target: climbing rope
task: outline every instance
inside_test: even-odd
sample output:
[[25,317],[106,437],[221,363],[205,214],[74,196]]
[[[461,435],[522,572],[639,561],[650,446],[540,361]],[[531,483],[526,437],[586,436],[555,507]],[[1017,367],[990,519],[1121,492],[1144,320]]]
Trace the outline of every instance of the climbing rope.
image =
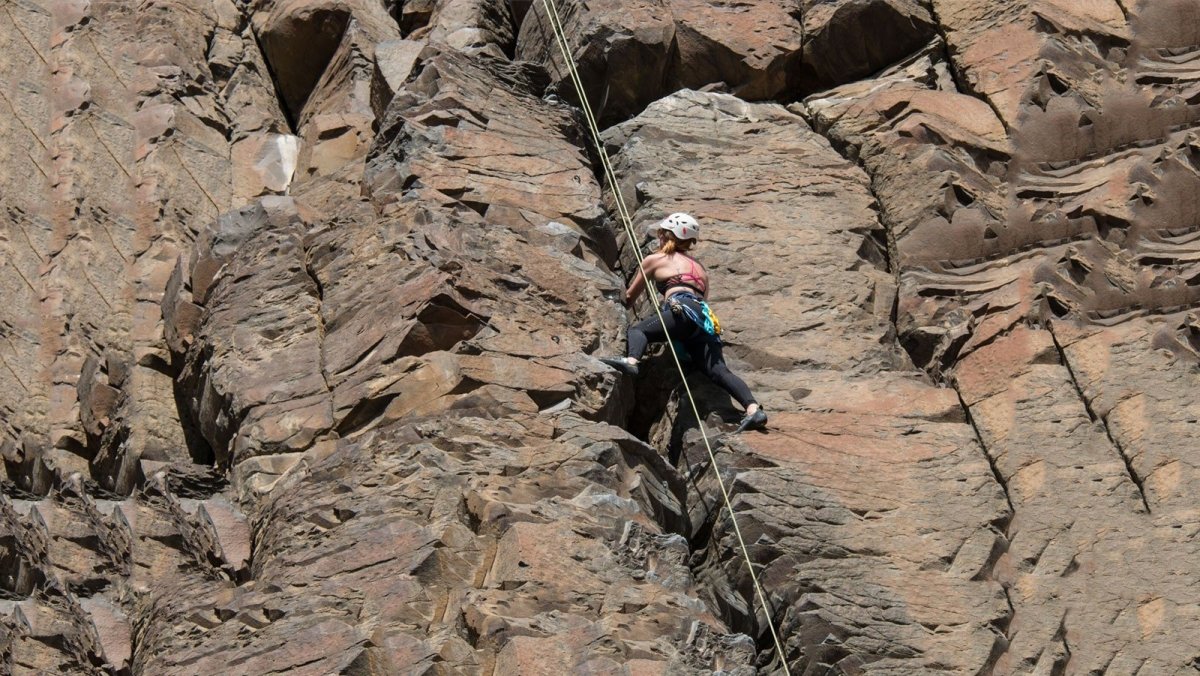
[[666,335],[666,342],[678,371],[708,454],[720,491],[760,604],[784,673],[791,676],[784,651],[775,626],[771,607],[760,583],[744,539],[713,449],[673,341],[667,330],[656,288],[644,270],[642,253],[616,177],[602,141],[600,132],[587,97],[573,56],[567,46],[567,41],[557,9],[555,0],[542,0],[558,46],[577,94],[606,178],[614,193],[618,214],[638,263],[638,270],[651,297],[653,306]]

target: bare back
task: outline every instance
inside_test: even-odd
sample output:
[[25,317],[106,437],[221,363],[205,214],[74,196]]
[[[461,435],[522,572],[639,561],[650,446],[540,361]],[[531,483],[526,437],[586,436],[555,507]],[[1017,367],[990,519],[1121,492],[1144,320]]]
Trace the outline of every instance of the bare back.
[[706,297],[708,288],[708,274],[704,266],[687,254],[680,252],[669,254],[655,254],[660,258],[654,262],[651,272],[659,291],[665,298],[680,292],[692,293],[702,298]]

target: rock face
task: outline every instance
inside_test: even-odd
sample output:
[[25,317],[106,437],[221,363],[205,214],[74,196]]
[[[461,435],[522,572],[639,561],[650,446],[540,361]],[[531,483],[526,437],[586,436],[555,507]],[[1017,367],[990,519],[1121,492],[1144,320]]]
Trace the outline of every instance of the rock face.
[[[1113,0],[560,1],[555,5],[636,232],[625,233],[543,2],[491,0],[318,0],[119,3],[25,0],[7,5],[0,35],[4,226],[0,226],[0,574],[0,673],[346,673],[861,674],[1190,673],[1200,664],[1200,579],[1195,572],[1199,331],[1195,241],[1200,189],[1200,2]],[[649,225],[677,210],[698,216],[727,358],[771,415],[766,431],[726,437],[742,414],[722,391],[689,369],[697,420],[669,357],[653,352],[634,381],[593,358],[620,352],[625,325],[651,308],[617,304]]]
[[[1196,113],[1191,45],[1200,37],[1176,26],[1184,4],[1036,3],[1027,11],[996,12],[984,3],[934,3],[953,59],[941,65],[937,46],[866,85],[853,84],[809,99],[805,108],[829,135],[868,167],[894,236],[894,266],[901,279],[898,320],[901,339],[917,362],[944,376],[956,387],[1013,506],[1009,550],[995,568],[1013,603],[1008,647],[996,664],[1007,672],[1048,669],[1176,672],[1195,660],[1189,610],[1197,594],[1193,581],[1171,574],[1169,561],[1191,558],[1193,545],[1175,534],[1190,520],[1169,497],[1188,483],[1187,455],[1164,438],[1148,463],[1147,435],[1169,434],[1194,406],[1192,393],[1173,384],[1189,377],[1196,354],[1190,344],[1193,297],[1188,253],[1196,213],[1191,201],[1198,176],[1191,160]],[[1111,590],[1101,598],[1093,595],[1097,585]]]
[[[733,505],[794,669],[820,662],[849,673],[868,665],[908,674],[937,667],[967,674],[985,670],[1003,639],[997,630],[1012,618],[1002,588],[991,572],[1007,543],[994,527],[1008,522],[1011,512],[953,392],[926,384],[894,342],[890,320],[896,288],[873,237],[881,233],[865,173],[838,155],[805,121],[776,104],[748,104],[726,95],[683,92],[655,103],[637,118],[610,131],[606,142],[620,147],[616,166],[623,182],[638,188],[637,216],[687,210],[704,223],[703,259],[720,285],[709,295],[727,330],[725,353],[772,416],[769,434],[745,436],[727,444],[717,459],[735,496]],[[672,414],[655,423],[650,436],[680,443],[684,466],[704,477],[690,505],[694,540],[709,542],[699,567],[713,603],[734,627],[762,636],[767,628],[730,521],[720,510],[720,493],[687,405],[675,401]],[[726,394],[696,377],[694,383],[711,430],[737,418]]]

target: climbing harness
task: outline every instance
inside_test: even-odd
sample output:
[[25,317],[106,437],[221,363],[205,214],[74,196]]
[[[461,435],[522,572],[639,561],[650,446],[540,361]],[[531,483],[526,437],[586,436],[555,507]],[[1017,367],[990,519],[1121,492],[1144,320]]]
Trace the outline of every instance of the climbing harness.
[[[715,314],[707,303],[696,295],[685,292],[679,292],[666,299],[666,301],[674,315],[685,317],[710,337],[716,339],[719,343],[721,331],[720,323]],[[685,300],[699,306],[700,310],[697,310]]]
[[[791,676],[787,661],[772,615],[772,608],[760,583],[746,544],[706,430],[680,360],[680,356],[668,334],[666,343],[669,347],[704,442],[723,500],[760,604],[785,676]],[[577,94],[606,178],[614,193],[617,211],[630,243],[635,243],[637,238],[617,180],[600,135],[599,129],[588,100],[573,57],[567,46],[567,41],[554,0],[542,0],[558,46]],[[642,252],[636,247],[631,245],[638,262],[638,269],[651,296],[656,313],[665,330],[666,325],[654,286],[644,270]],[[713,314],[714,326],[718,325]]]

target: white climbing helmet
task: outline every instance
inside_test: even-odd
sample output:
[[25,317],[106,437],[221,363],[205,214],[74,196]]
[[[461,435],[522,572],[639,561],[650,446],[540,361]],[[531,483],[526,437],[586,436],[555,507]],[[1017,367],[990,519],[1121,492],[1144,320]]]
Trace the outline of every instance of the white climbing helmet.
[[696,219],[687,213],[678,212],[670,215],[658,224],[655,230],[666,230],[674,234],[676,238],[681,240],[698,239],[699,233],[699,225]]

